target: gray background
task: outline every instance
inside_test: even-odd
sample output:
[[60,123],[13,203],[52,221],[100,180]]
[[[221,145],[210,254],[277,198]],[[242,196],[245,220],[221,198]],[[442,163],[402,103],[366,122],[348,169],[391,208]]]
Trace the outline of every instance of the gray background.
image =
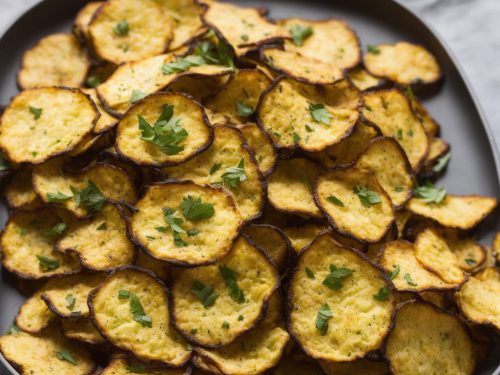
[[[479,97],[480,103],[494,132],[496,144],[500,146],[500,114],[498,93],[495,89],[500,88],[500,29],[499,25],[500,13],[500,0],[397,0],[415,11],[433,26],[444,38],[458,58],[472,84],[473,89]],[[35,0],[0,0],[0,30],[9,21],[35,2]]]

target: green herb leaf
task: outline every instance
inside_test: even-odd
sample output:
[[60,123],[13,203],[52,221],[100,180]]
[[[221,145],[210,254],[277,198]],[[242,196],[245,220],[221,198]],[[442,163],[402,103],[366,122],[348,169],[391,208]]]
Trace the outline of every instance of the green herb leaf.
[[470,266],[471,266],[477,263],[478,262],[474,259],[470,258],[466,258],[464,261]]
[[[133,316],[134,321],[140,323],[143,327],[147,327],[152,328],[152,318],[146,314],[138,296],[131,292],[128,292],[130,300],[130,310]],[[119,298],[124,300],[123,293],[120,297],[120,290],[119,294]]]
[[309,106],[309,111],[314,121],[322,123],[326,125],[330,124],[331,115],[323,104],[316,104],[310,103]]
[[93,181],[89,180],[87,187],[81,190],[78,190],[72,186],[70,187],[77,206],[82,206],[90,213],[94,213],[100,210],[103,206],[106,201],[105,197],[101,191],[95,184]]
[[241,102],[242,101],[237,100],[236,105],[236,109],[238,116],[243,117],[248,117],[252,115],[254,111],[252,107],[248,106]]
[[333,315],[327,303],[323,304],[318,311],[316,319],[316,328],[320,331],[322,335],[326,334],[328,330],[328,322],[331,318]]
[[239,320],[237,321],[243,321],[244,320],[244,316],[243,315],[239,315],[237,319]]
[[200,197],[194,197],[190,195],[184,197],[180,205],[183,214],[186,219],[190,221],[195,222],[213,217],[215,212],[213,204],[208,203],[204,203]]
[[60,267],[60,263],[56,259],[43,255],[36,255],[37,258],[39,262],[39,266],[43,273],[44,272],[49,272],[54,270]]
[[230,167],[225,169],[225,172],[222,177],[223,182],[233,188],[236,188],[239,184],[247,179],[244,168],[244,160],[242,157],[240,161],[236,167]]
[[177,73],[185,71],[189,69],[194,66],[198,66],[206,64],[204,57],[194,55],[190,55],[182,58],[178,58],[174,61],[170,63],[164,64],[161,69],[164,75],[168,75]]
[[96,230],[101,231],[107,230],[107,223],[105,222],[101,223],[96,229]]
[[305,270],[307,275],[310,279],[314,279],[315,277],[314,273],[310,268],[306,267],[305,266]]
[[354,189],[354,193],[357,194],[363,206],[367,207],[371,207],[372,205],[379,204],[381,203],[381,199],[379,194],[376,192],[372,191],[367,188],[363,186],[356,186]]
[[77,365],[77,363],[73,356],[72,357],[71,353],[66,350],[63,350],[56,352],[56,355],[59,360],[68,362],[74,365]]
[[67,305],[68,310],[73,311],[76,301],[76,300],[72,294],[68,294],[65,298],[68,304]]
[[51,238],[59,236],[63,233],[66,228],[66,224],[63,222],[62,222],[55,225],[51,228],[45,231],[44,231],[43,235],[47,237]]
[[414,100],[414,95],[413,90],[411,86],[412,85],[408,85],[406,88],[405,93],[406,91],[406,96],[409,98],[407,99]]
[[201,232],[197,229],[194,228],[192,229],[187,230],[187,235],[190,237],[196,236],[196,235],[200,233]]
[[313,35],[314,32],[312,28],[300,25],[296,24],[298,25],[292,25],[289,31],[292,36],[294,44],[299,47],[302,46],[304,41],[308,38]]
[[38,108],[30,106],[29,109],[29,110],[33,115],[35,120],[37,120],[41,117],[43,110],[42,108]]
[[240,37],[242,41],[247,42],[248,42],[249,38],[250,37],[246,34],[242,34]]
[[223,328],[225,329],[229,329],[230,327],[230,325],[228,321],[224,321],[222,325]]
[[400,186],[396,186],[394,189],[395,192],[403,192],[404,190],[404,188]]
[[389,277],[391,280],[395,279],[400,272],[400,266],[398,265],[393,265],[394,270],[392,271],[388,271],[387,273]]
[[221,167],[223,165],[219,163],[217,163],[213,165],[210,170],[209,173],[211,175],[215,174]]
[[344,206],[343,202],[336,197],[332,195],[331,195],[326,198],[329,202],[330,202],[338,206],[344,207]]
[[301,139],[301,138],[298,133],[293,132],[293,141],[294,143],[298,143]]
[[375,300],[382,301],[387,301],[389,297],[389,290],[386,286],[379,288],[379,289],[378,293],[373,295],[373,297]]
[[47,193],[47,201],[50,203],[61,203],[66,201],[70,199],[71,197],[72,196],[68,196],[58,191],[59,192],[53,193]]
[[437,160],[436,164],[432,167],[432,171],[436,173],[438,173],[445,169],[446,167],[449,163],[451,159],[451,154],[452,153],[448,152]]
[[191,291],[198,299],[202,303],[205,308],[207,308],[214,304],[215,300],[220,296],[214,292],[213,286],[205,285],[196,279],[192,284]]
[[367,45],[367,49],[368,53],[376,55],[380,54],[380,50],[377,46],[373,45]]
[[120,290],[118,294],[118,298],[121,299],[126,299],[130,298],[131,293],[128,291],[124,290]]
[[118,36],[127,36],[129,33],[130,29],[129,24],[126,20],[121,20],[123,21],[118,22],[114,28],[113,29],[114,34]]
[[20,330],[16,324],[12,324],[8,330],[7,333],[7,335],[14,335],[12,336],[18,335],[16,334],[20,332]]
[[88,77],[86,81],[87,86],[94,88],[100,85],[101,83],[101,82],[98,76],[94,75],[92,75]]
[[342,280],[347,277],[351,275],[354,271],[350,269],[342,267],[338,269],[335,265],[330,265],[330,273],[324,280],[322,284],[333,290],[337,290],[341,289],[342,285]]
[[411,275],[412,274],[406,273],[404,276],[404,278],[408,285],[415,287],[419,285],[413,281]]
[[436,187],[432,182],[428,181],[422,186],[417,186],[414,191],[416,197],[423,200],[426,204],[434,203],[438,204],[442,202],[446,196],[447,192],[445,188],[441,187],[441,188]]
[[237,282],[237,272],[233,270],[225,265],[219,267],[219,271],[226,284],[230,291],[230,297],[236,302],[241,304],[245,301],[245,297],[243,291],[239,286]]
[[146,94],[140,90],[136,89],[134,89],[129,100],[130,105],[131,104],[134,104],[141,100],[147,96],[147,94]]

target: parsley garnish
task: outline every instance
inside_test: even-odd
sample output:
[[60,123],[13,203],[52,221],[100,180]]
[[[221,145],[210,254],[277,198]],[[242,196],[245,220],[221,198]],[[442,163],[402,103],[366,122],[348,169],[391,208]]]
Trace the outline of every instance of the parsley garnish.
[[353,189],[355,194],[357,194],[363,206],[367,207],[371,207],[372,205],[379,204],[381,203],[381,199],[379,194],[376,192],[370,190],[366,187],[362,186],[357,186]]
[[130,296],[130,292],[125,290],[120,290],[118,294],[118,298],[121,299],[128,299]]
[[447,192],[445,188],[441,187],[439,188],[435,186],[432,182],[428,181],[422,186],[417,186],[414,191],[416,197],[422,199],[425,203],[429,204],[430,203],[434,203],[438,204],[442,202],[446,196]]
[[68,304],[66,306],[69,311],[73,311],[76,301],[76,300],[72,294],[68,294],[65,298]]
[[293,132],[293,141],[294,143],[298,143],[301,139],[301,138],[298,133]]
[[404,190],[404,188],[400,186],[396,186],[394,189],[395,192],[403,192]]
[[222,164],[218,163],[214,164],[211,168],[209,172],[210,175],[213,175],[215,173],[221,168]]
[[131,104],[134,104],[147,96],[147,94],[138,89],[134,89],[129,100],[130,105]]
[[101,191],[95,184],[93,181],[89,180],[87,187],[81,190],[77,190],[75,187],[71,186],[70,187],[77,206],[82,206],[90,213],[94,213],[100,210],[103,206],[106,201],[106,199]]
[[66,201],[70,199],[71,197],[72,196],[68,196],[58,191],[59,192],[53,193],[47,193],[47,201],[50,203],[61,203]]
[[414,100],[414,95],[412,87],[409,84],[406,88],[405,93],[406,91],[406,95],[410,100]]
[[241,102],[242,101],[237,100],[236,103],[236,109],[238,116],[243,117],[248,117],[253,114],[254,111],[252,107],[248,106]]
[[118,36],[127,36],[129,33],[130,29],[129,24],[126,20],[121,20],[123,21],[118,22],[114,28],[113,27],[113,32]]
[[368,53],[376,55],[380,54],[380,50],[377,46],[373,45],[367,45],[367,49]]
[[205,285],[196,279],[192,284],[191,291],[198,299],[203,305],[206,308],[214,304],[215,300],[220,296],[214,292],[213,286]]
[[7,335],[14,335],[12,336],[18,335],[16,334],[20,332],[20,330],[16,324],[12,324],[8,330],[7,333]]
[[213,204],[208,203],[204,203],[200,197],[195,198],[189,194],[187,197],[184,197],[180,205],[183,214],[186,219],[193,222],[199,221],[205,219],[211,218],[215,212]]
[[174,61],[170,63],[164,64],[162,67],[162,72],[166,75],[182,72],[187,70],[194,66],[199,66],[205,64],[205,61],[202,56],[190,55],[183,58],[178,58]]
[[90,76],[89,76],[86,81],[87,86],[94,88],[100,85],[101,82],[98,76],[94,75]]
[[230,325],[228,321],[224,321],[222,325],[223,328],[225,329],[229,329],[230,327]]
[[387,273],[390,279],[393,280],[400,272],[400,266],[398,265],[393,265],[394,270],[392,271],[388,271]]
[[477,263],[475,259],[470,258],[466,258],[464,261],[470,266],[471,266]]
[[44,231],[43,235],[50,238],[55,237],[56,237],[62,234],[66,228],[66,224],[63,222],[56,224],[51,228],[45,231]]
[[316,319],[316,328],[320,331],[322,335],[326,335],[328,328],[328,322],[331,318],[333,314],[332,313],[327,303],[323,304],[318,311]]
[[55,259],[47,256],[41,255],[36,255],[37,258],[39,262],[40,269],[44,272],[48,272],[56,269],[60,267],[60,262]]
[[33,115],[35,120],[37,120],[41,117],[43,110],[42,108],[38,108],[30,106],[29,109],[29,110]]
[[107,223],[105,222],[102,223],[95,229],[99,231],[107,230]]
[[[181,218],[175,217],[177,210],[168,207],[163,209],[164,220],[168,223],[172,231],[175,247],[182,247],[187,246],[187,242],[183,241],[180,235],[187,233],[180,225],[184,223],[184,220]],[[164,228],[162,227],[155,228],[161,232],[164,232],[158,228]]]
[[323,104],[316,104],[310,103],[309,106],[309,111],[314,121],[324,123],[322,124],[329,125],[330,123],[331,115]]
[[404,276],[404,278],[408,285],[415,287],[419,285],[413,281],[411,274],[407,273]]
[[140,323],[143,327],[147,327],[152,328],[152,318],[146,314],[144,309],[137,295],[131,292],[124,290],[120,290],[118,296],[119,299],[130,299],[130,310],[133,316],[134,321]]
[[298,25],[292,25],[289,31],[292,36],[293,40],[293,43],[297,46],[302,46],[304,41],[311,36],[314,32],[312,28],[300,25],[296,24]]
[[230,295],[232,299],[240,304],[244,302],[245,298],[243,290],[239,286],[237,282],[237,272],[228,267],[224,265],[219,267],[219,271],[225,282],[230,291]]
[[66,361],[74,365],[77,365],[77,363],[73,356],[72,357],[71,353],[65,350],[60,350],[62,351],[56,352],[56,354],[57,358],[62,361]]
[[221,176],[224,183],[229,185],[230,187],[235,188],[242,182],[248,179],[247,178],[244,168],[244,159],[242,158],[238,163],[237,167],[230,167],[225,169],[225,173]]
[[388,300],[389,296],[389,290],[388,288],[384,286],[379,289],[378,293],[373,295],[373,298],[376,300],[380,301],[384,301]]
[[451,154],[452,153],[448,152],[437,160],[436,164],[432,167],[432,171],[436,173],[438,173],[445,169],[446,167],[449,163],[451,159]]
[[242,34],[240,37],[242,41],[247,42],[249,40],[249,36],[246,34]]
[[332,195],[331,195],[326,198],[326,199],[330,202],[338,206],[343,207],[345,207],[344,206],[343,202],[336,197]]
[[237,319],[239,320],[237,321],[243,321],[244,320],[244,316],[243,315],[239,315]]
[[342,285],[342,279],[343,279],[351,275],[354,271],[350,269],[342,267],[338,269],[335,265],[330,265],[330,273],[324,280],[322,284],[333,290],[337,290],[341,289]]
[[310,268],[306,267],[305,266],[305,270],[307,275],[310,279],[314,279],[315,277],[314,273]]

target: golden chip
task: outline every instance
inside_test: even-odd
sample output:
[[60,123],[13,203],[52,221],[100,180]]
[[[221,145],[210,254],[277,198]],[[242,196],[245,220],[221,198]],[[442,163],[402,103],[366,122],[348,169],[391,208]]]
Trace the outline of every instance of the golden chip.
[[277,147],[291,149],[300,148],[307,151],[320,151],[331,145],[336,144],[349,135],[359,116],[358,108],[361,99],[359,91],[353,87],[346,79],[334,84],[320,87],[296,82],[286,77],[282,77],[275,80],[261,97],[257,110],[257,117],[260,126],[269,133]]
[[17,327],[23,331],[31,333],[39,333],[51,323],[56,317],[41,298],[41,295],[55,282],[51,280],[26,300],[20,308],[15,320]]
[[169,303],[165,286],[161,281],[146,271],[131,267],[125,267],[114,272],[97,288],[90,293],[88,301],[92,322],[103,336],[116,347],[130,352],[139,359],[148,362],[152,361],[176,367],[182,366],[189,360],[191,353],[187,350],[187,346],[179,335],[170,325]]
[[321,209],[333,227],[342,234],[352,237],[357,240],[366,243],[377,243],[382,239],[394,223],[394,215],[390,199],[377,180],[371,173],[354,168],[336,170],[324,174],[317,178],[314,188],[314,198],[316,203]]
[[5,199],[9,208],[30,211],[41,207],[43,203],[34,190],[32,182],[32,168],[26,167],[17,172],[11,181],[7,185],[4,191]]
[[254,224],[247,226],[243,229],[243,233],[249,236],[252,241],[267,255],[278,268],[283,268],[290,254],[291,248],[290,241],[282,230],[275,226],[267,224]]
[[365,91],[365,90],[377,88],[383,84],[384,80],[374,76],[367,71],[367,70],[362,67],[357,67],[348,72],[348,76],[352,83],[361,91]]
[[394,319],[394,326],[388,337],[385,349],[385,355],[388,360],[392,374],[413,375],[417,368],[419,373],[428,374],[453,374],[472,375],[475,363],[472,344],[464,324],[455,316],[447,313],[428,303],[410,301],[399,306]]
[[102,337],[94,326],[89,318],[80,318],[76,319],[63,319],[61,323],[62,332],[65,337],[82,342],[86,344],[97,345],[105,344],[106,342],[104,338]]
[[131,373],[146,373],[149,375],[190,375],[191,373],[190,368],[186,369],[180,368],[176,369],[160,368],[155,368],[155,366],[149,366],[145,364],[132,360],[123,359],[117,358],[119,359],[113,359],[103,370],[99,375],[127,375]]
[[374,361],[367,359],[360,359],[350,362],[335,362],[319,361],[321,367],[326,375],[354,375],[352,374],[361,375],[389,375],[389,370],[386,364],[382,361]]
[[289,328],[291,334],[309,356],[329,361],[352,361],[363,356],[367,353],[380,347],[390,327],[394,299],[391,285],[380,270],[359,252],[339,246],[327,233],[318,236],[310,246],[301,254],[291,281],[288,298],[289,302]]
[[296,158],[298,159],[282,160],[278,163],[276,170],[268,177],[268,200],[275,208],[283,212],[320,218],[323,216],[320,210],[316,205],[313,198],[313,185],[315,180],[321,173],[320,167],[314,163],[302,158]]
[[131,108],[119,122],[116,139],[116,148],[119,154],[137,164],[144,166],[153,166],[157,167],[175,165],[185,162],[209,147],[213,139],[213,130],[210,126],[202,105],[182,94],[159,93],[150,96]]
[[277,161],[278,157],[277,153],[273,146],[272,140],[266,132],[261,129],[254,123],[248,123],[244,125],[240,125],[238,128],[242,133],[250,148],[253,152],[261,173],[266,176],[272,173]]
[[117,65],[126,62],[139,60],[161,54],[166,50],[173,36],[173,22],[168,14],[154,0],[108,0],[93,17],[89,25],[88,30],[94,51],[100,58]]
[[260,216],[264,203],[266,187],[265,181],[250,150],[244,140],[242,133],[235,128],[218,126],[214,128],[215,134],[213,143],[207,150],[181,165],[164,169],[168,177],[183,180],[191,180],[198,184],[204,184],[221,187],[232,195],[245,221],[249,221]]
[[52,87],[28,90],[22,92],[16,96],[5,110],[0,123],[0,147],[6,152],[8,159],[18,163],[28,163],[39,164],[57,155],[69,152],[88,134],[92,131],[99,116],[97,109],[89,97],[78,90]]
[[422,46],[404,42],[399,42],[393,45],[385,44],[374,46],[371,51],[364,55],[364,64],[367,70],[372,74],[376,76],[387,78],[401,85],[420,84],[429,84],[438,81],[441,77],[441,70],[435,57],[426,49]]
[[54,34],[44,37],[32,48],[24,53],[21,70],[18,74],[18,82],[20,87],[24,90],[42,87],[58,86],[75,87],[79,87],[83,85],[90,65],[90,62],[85,50],[80,45],[76,38],[71,34],[64,34]]
[[92,99],[96,106],[100,115],[100,116],[93,130],[93,133],[100,134],[114,127],[118,120],[106,112],[99,98],[95,89],[91,89],[87,88],[81,90]]
[[155,258],[177,265],[193,266],[213,263],[225,256],[230,250],[242,223],[240,215],[232,198],[221,190],[188,182],[171,182],[149,187],[144,196],[136,205],[137,210],[130,219],[129,230],[130,237]]
[[418,171],[427,156],[429,148],[429,142],[427,134],[421,123],[412,111],[409,100],[403,93],[395,89],[386,90],[372,91],[364,93],[364,102],[362,114],[367,121],[379,128],[384,136],[395,138],[406,153],[413,170]]
[[313,223],[309,223],[296,226],[285,227],[283,230],[289,239],[291,243],[292,247],[295,252],[299,253],[312,243],[318,234],[328,229],[328,226]]
[[[433,166],[437,166],[437,162],[448,153],[450,149],[450,145],[446,142],[440,138],[431,138],[429,146],[429,152],[424,162],[424,171],[433,171]],[[446,165],[445,163],[442,168],[440,168],[437,172],[443,170]]]
[[458,260],[458,264],[461,269],[468,272],[472,271],[483,265],[486,260],[486,251],[483,246],[472,239],[465,236],[456,230],[441,230],[440,234],[446,242],[449,248],[456,256]]
[[88,31],[89,25],[93,17],[96,12],[104,3],[104,1],[96,1],[87,3],[78,13],[73,23],[73,32],[76,36],[82,42],[87,42],[89,39]]
[[408,96],[410,101],[411,106],[416,117],[421,123],[423,127],[429,136],[430,137],[437,137],[440,132],[440,126],[428,112],[422,103],[412,94]]
[[216,264],[199,268],[182,270],[176,275],[172,289],[172,318],[177,329],[192,342],[203,346],[215,348],[231,343],[239,336],[253,328],[263,318],[269,298],[279,286],[279,274],[263,254],[243,237],[239,237],[230,253]]
[[[199,102],[204,102],[214,95],[214,92],[218,92],[231,76],[230,72],[226,72],[219,75],[209,76],[211,75],[198,74],[191,74],[179,75],[172,80],[165,88],[164,91],[169,92],[185,93],[189,95]],[[208,114],[209,112],[208,108],[205,108],[208,117],[211,118]]]

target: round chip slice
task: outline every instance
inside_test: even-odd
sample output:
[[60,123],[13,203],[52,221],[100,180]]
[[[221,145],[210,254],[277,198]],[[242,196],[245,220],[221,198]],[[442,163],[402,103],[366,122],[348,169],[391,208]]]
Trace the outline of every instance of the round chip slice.
[[349,71],[348,76],[352,83],[361,91],[363,91],[376,88],[380,86],[384,83],[384,80],[379,78],[372,75],[366,70],[362,67],[357,67]]
[[331,145],[336,144],[349,135],[359,117],[360,93],[348,80],[343,80],[333,85],[317,86],[296,82],[289,78],[281,76],[274,81],[271,85],[262,95],[256,112],[259,125],[269,133],[275,145],[280,148],[293,149],[299,148],[308,151],[320,151]]
[[108,0],[93,17],[88,30],[95,53],[101,58],[117,65],[126,62],[139,60],[161,54],[166,50],[173,36],[173,23],[169,15],[154,0]]
[[493,326],[500,331],[500,271],[498,268],[488,267],[479,273],[470,277],[468,281],[463,285],[460,291],[456,293],[455,298],[461,310],[467,319],[477,324],[484,324]]
[[270,175],[274,169],[277,162],[278,156],[271,139],[267,133],[265,132],[254,123],[249,123],[239,126],[238,128],[243,134],[247,143],[252,150],[259,167],[259,169],[264,176]]
[[291,255],[291,242],[282,230],[275,226],[267,224],[252,224],[243,228],[243,232],[269,257],[278,268],[283,268]]
[[76,319],[63,319],[61,323],[62,332],[65,337],[82,342],[86,344],[95,345],[102,345],[106,343],[106,340],[102,337],[94,326],[89,318],[80,318]]
[[44,87],[56,86],[75,87],[79,87],[83,85],[90,65],[90,62],[85,50],[81,47],[77,39],[71,34],[64,34],[60,33],[47,36],[43,38],[32,48],[24,53],[21,69],[18,74],[18,83],[22,90]]
[[317,179],[314,188],[314,199],[333,227],[343,235],[348,236],[365,243],[376,243],[382,240],[394,223],[394,214],[391,201],[372,173],[353,168],[335,170],[322,175]]
[[473,239],[456,230],[441,230],[440,234],[446,242],[449,248],[456,256],[458,260],[459,267],[466,272],[472,272],[483,265],[486,260],[487,253],[484,247]]
[[191,353],[187,350],[187,346],[179,335],[170,325],[169,304],[165,285],[151,273],[132,267],[125,267],[116,270],[95,289],[89,294],[88,303],[92,322],[101,334],[114,346],[132,353],[137,358],[144,361],[162,363],[168,366],[181,367],[190,359]]
[[23,332],[19,332],[14,335],[9,335],[0,337],[0,353],[22,374],[47,374],[51,372],[55,374],[89,375],[93,374],[96,366],[87,350],[84,346],[78,345],[62,336],[57,329],[45,330],[42,334],[34,335]]
[[302,225],[285,227],[283,230],[289,239],[293,248],[297,254],[298,253],[302,252],[306,247],[310,245],[315,238],[322,232],[328,230],[328,226],[312,223],[307,223]]
[[326,233],[318,236],[314,241],[301,255],[291,279],[288,297],[289,305],[289,332],[310,357],[336,362],[353,361],[380,347],[390,327],[392,311],[394,306],[393,287],[384,274],[361,253],[341,246]]
[[199,345],[211,348],[216,348],[231,343],[239,336],[255,327],[258,322],[264,317],[268,301],[279,285],[279,276],[276,270],[261,251],[256,248],[242,236],[235,243],[230,253],[216,264],[199,268],[182,270],[175,277],[172,288],[172,319],[177,329],[190,341]]
[[93,17],[96,12],[104,3],[104,1],[93,1],[88,3],[84,6],[80,10],[74,20],[72,30],[75,35],[82,43],[86,43],[89,41],[88,28],[91,21]]
[[420,84],[429,84],[434,83],[442,77],[441,70],[435,57],[426,49],[422,46],[404,42],[399,42],[393,45],[384,44],[375,46],[368,53],[364,55],[364,64],[367,70],[373,75],[389,79],[401,85]]
[[188,367],[187,369],[181,368],[176,369],[170,368],[155,368],[155,366],[149,366],[145,364],[136,361],[118,358],[119,359],[113,359],[103,370],[99,375],[127,375],[133,373],[146,373],[149,375],[191,375],[191,369]]
[[130,219],[129,226],[129,234],[132,239],[154,257],[175,265],[192,266],[209,264],[215,262],[226,255],[230,250],[242,223],[240,215],[233,201],[229,195],[218,189],[198,185],[188,182],[171,182],[152,186],[146,192],[144,196],[136,205],[137,210]]
[[150,96],[132,107],[119,122],[116,139],[116,149],[120,155],[142,166],[153,166],[158,167],[176,165],[189,160],[209,147],[213,139],[213,130],[210,126],[203,108],[200,104],[185,95],[177,93],[159,93]]
[[99,134],[103,133],[108,130],[114,127],[118,120],[106,112],[99,98],[95,89],[89,88],[85,88],[81,90],[86,94],[92,99],[98,110],[100,116],[93,130],[94,133]]
[[51,287],[54,282],[53,280],[48,282],[23,303],[15,319],[15,323],[20,330],[30,333],[39,333],[51,323],[56,317],[41,298],[41,296],[45,291]]
[[9,208],[16,210],[16,209],[30,211],[41,207],[43,203],[34,190],[32,182],[32,168],[26,167],[17,172],[11,181],[7,185],[4,191],[5,199]]
[[388,360],[392,373],[403,375],[414,375],[417,368],[419,373],[428,374],[450,374],[471,375],[474,370],[475,363],[472,343],[465,326],[459,318],[444,311],[429,303],[410,301],[399,306],[395,315],[392,329],[388,337],[385,347],[385,355]]
[[8,159],[18,163],[25,163],[40,164],[53,157],[71,151],[86,135],[92,131],[99,115],[95,105],[89,97],[78,90],[74,89],[51,87],[23,91],[15,97],[5,110],[0,120],[0,147],[6,152]]
[[[417,119],[421,122],[423,127],[430,137],[437,137],[440,132],[440,127],[436,120],[432,117],[424,106],[423,103],[412,94],[411,95],[407,95],[410,101],[411,106]],[[409,92],[412,93],[412,91]]]
[[268,177],[268,201],[278,210],[288,213],[309,216],[319,218],[323,216],[320,210],[316,205],[313,198],[313,184],[322,171],[318,165],[305,159],[297,158],[298,159],[282,160],[278,163],[276,170]]

